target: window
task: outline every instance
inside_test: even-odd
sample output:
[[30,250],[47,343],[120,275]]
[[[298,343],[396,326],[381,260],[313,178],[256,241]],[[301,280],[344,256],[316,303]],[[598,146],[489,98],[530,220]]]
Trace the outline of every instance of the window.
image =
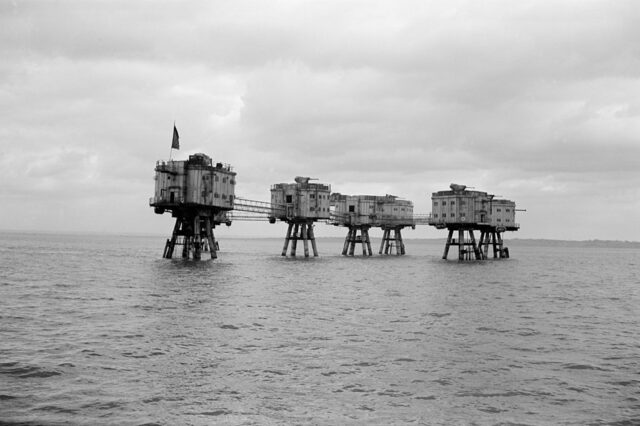
[[450,216],[451,217],[455,217],[455,213],[451,213]]
[[434,218],[438,218],[438,214],[436,212],[434,215]]
[[348,208],[348,211],[351,212],[355,212],[355,207],[354,205],[350,205]]
[[505,212],[510,212],[510,209],[505,209]]
[[286,195],[286,203],[292,203],[292,195]]
[[311,193],[310,195],[310,199],[315,199],[315,194]]
[[455,201],[451,201],[450,204],[451,205],[455,205]]
[[501,212],[501,209],[499,208],[496,209],[497,212]]
[[436,201],[434,201],[433,204],[433,206],[438,206],[438,202]]
[[227,179],[227,177],[223,177],[222,182],[225,183],[226,183]]
[[219,198],[219,194],[217,192],[215,193],[214,194],[214,198]]
[[445,206],[447,204],[446,201],[442,201],[442,205]]
[[497,218],[497,222],[501,222],[501,219],[499,218]]
[[312,213],[314,211],[314,207],[312,206],[311,205],[309,209]]
[[216,175],[215,177],[215,181],[218,182],[219,180],[219,176]]

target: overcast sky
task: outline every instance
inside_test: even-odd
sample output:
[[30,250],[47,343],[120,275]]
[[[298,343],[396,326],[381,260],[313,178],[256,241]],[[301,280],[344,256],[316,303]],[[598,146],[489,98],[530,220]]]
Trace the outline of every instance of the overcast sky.
[[[377,1],[286,1],[0,1],[0,229],[170,234],[173,222],[169,215],[155,215],[147,202],[153,194],[155,161],[169,157],[174,120],[181,135],[181,149],[172,154],[178,160],[200,151],[234,167],[237,174],[236,196],[268,202],[271,183],[292,182],[296,175],[315,177],[343,194],[397,195],[413,201],[416,213],[430,213],[432,192],[448,189],[450,182],[463,184],[517,201],[520,231],[506,238],[605,239],[640,240],[640,3],[631,0]],[[284,236],[286,225],[238,222],[218,230],[218,238],[236,235]],[[405,237],[444,237],[445,232],[425,226],[405,233]],[[345,231],[319,224],[315,236],[344,235]]]

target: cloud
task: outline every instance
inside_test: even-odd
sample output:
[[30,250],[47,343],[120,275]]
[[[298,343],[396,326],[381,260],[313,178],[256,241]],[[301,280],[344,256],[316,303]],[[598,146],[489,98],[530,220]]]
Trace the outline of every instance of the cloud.
[[[106,229],[126,220],[135,228],[162,229],[160,222],[146,223],[155,159],[168,157],[173,121],[180,130],[182,146],[176,157],[203,151],[238,171],[238,192],[247,198],[267,200],[271,183],[291,181],[297,174],[317,177],[342,193],[392,193],[414,200],[416,211],[428,213],[430,193],[458,181],[535,207],[541,203],[573,211],[580,199],[589,199],[590,209],[613,223],[629,215],[629,199],[638,199],[639,120],[640,64],[638,9],[634,2],[534,1],[408,1],[390,2],[348,1],[126,2],[5,2],[0,5],[0,109],[0,160],[7,182],[0,188],[3,198],[46,205],[60,198],[88,213],[103,200],[142,200],[136,208],[120,203]],[[531,206],[521,235],[542,236],[566,235],[603,238],[615,231],[610,224],[594,229],[593,223],[574,219],[561,222]],[[7,223],[16,218],[18,208],[7,208],[0,216]],[[47,221],[40,216],[32,218],[32,227],[41,229]],[[62,215],[56,226],[66,227]]]

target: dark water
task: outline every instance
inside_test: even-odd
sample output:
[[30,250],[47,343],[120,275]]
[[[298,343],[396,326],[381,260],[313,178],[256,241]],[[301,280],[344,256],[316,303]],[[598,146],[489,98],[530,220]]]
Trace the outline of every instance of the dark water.
[[462,263],[440,260],[441,244],[408,240],[406,257],[342,258],[340,240],[319,240],[320,258],[280,258],[282,240],[222,240],[219,260],[198,262],[160,259],[164,238],[1,234],[0,247],[0,424],[92,424],[153,425],[408,424],[548,425],[553,424],[640,425],[640,252],[632,248],[544,246],[510,242],[510,260]]

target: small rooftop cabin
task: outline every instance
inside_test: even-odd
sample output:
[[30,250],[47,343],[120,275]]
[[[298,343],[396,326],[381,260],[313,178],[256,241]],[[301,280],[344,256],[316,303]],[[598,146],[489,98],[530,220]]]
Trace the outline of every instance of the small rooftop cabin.
[[155,195],[150,200],[150,205],[155,207],[155,212],[160,214],[167,210],[172,210],[187,207],[197,207],[219,211],[233,210],[235,191],[235,178],[236,174],[228,164],[217,163],[214,165],[210,157],[201,153],[190,155],[187,161],[157,161],[155,171]]
[[288,221],[329,219],[330,213],[330,204],[329,199],[331,191],[331,186],[319,183],[310,183],[311,178],[307,177],[295,177],[295,183],[281,183],[272,185],[271,190],[271,212],[268,219],[273,223],[277,220]]
[[512,231],[516,230],[520,227],[515,221],[515,202],[503,199],[495,199],[494,195],[481,191],[467,190],[465,185],[451,184],[449,191],[440,191],[432,193],[432,213],[428,223],[438,229],[449,228],[458,226],[467,227],[489,227],[496,228],[501,231],[507,230]]
[[414,226],[413,213],[413,202],[401,199],[396,196],[390,195],[381,196],[367,195],[357,195],[351,196],[338,193],[331,194],[331,204],[333,208],[332,223],[337,226],[358,226],[362,225],[377,226]]

